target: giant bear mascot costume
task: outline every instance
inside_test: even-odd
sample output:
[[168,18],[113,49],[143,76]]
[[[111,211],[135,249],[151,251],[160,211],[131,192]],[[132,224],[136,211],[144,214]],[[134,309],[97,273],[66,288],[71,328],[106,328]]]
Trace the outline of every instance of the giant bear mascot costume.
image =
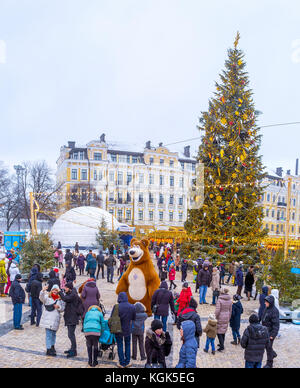
[[131,246],[128,252],[131,262],[126,272],[122,276],[117,286],[116,293],[125,292],[127,293],[129,303],[133,304],[139,302],[144,305],[148,316],[152,316],[151,305],[152,297],[154,293],[160,286],[160,280],[158,275],[151,260],[148,246],[149,242],[146,238],[139,241],[136,239],[131,239]]

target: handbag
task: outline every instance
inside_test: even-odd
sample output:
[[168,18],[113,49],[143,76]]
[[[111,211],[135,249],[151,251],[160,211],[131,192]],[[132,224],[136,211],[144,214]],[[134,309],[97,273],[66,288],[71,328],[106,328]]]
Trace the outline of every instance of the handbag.
[[215,297],[219,297],[220,293],[219,290],[214,290],[213,293],[214,298]]
[[55,307],[54,306],[56,305],[57,301],[54,301],[56,302],[50,305],[45,305],[45,309],[49,312],[51,312],[55,310]]

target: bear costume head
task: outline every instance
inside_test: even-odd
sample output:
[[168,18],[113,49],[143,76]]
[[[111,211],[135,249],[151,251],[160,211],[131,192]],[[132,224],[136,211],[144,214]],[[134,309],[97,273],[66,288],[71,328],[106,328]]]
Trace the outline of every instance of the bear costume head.
[[142,264],[150,259],[150,257],[148,249],[149,244],[149,240],[145,239],[140,240],[140,241],[134,238],[131,241],[130,248],[128,251],[129,257],[130,255],[131,263],[134,265],[142,265]]

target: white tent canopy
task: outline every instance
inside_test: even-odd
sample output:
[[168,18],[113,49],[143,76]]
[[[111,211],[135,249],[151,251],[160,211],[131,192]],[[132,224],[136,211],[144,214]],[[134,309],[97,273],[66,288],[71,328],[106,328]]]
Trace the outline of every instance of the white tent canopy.
[[101,224],[101,220],[104,219],[107,225],[107,228],[117,230],[124,225],[119,223],[116,218],[106,211],[102,209],[94,207],[80,207],[69,210],[57,219],[52,228],[50,233],[55,246],[60,240],[62,247],[74,247],[77,241],[80,247],[88,247],[93,248],[96,244],[96,235],[98,231],[98,228]]

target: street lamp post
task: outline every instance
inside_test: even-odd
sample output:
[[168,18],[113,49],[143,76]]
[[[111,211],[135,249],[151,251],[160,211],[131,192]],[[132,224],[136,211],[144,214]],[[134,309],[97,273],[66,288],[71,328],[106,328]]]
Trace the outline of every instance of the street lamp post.
[[18,230],[19,232],[21,228],[20,215],[20,177],[24,169],[22,166],[18,165],[17,164],[14,168],[16,172],[17,176],[17,191],[18,209],[18,219],[17,217],[18,225]]

